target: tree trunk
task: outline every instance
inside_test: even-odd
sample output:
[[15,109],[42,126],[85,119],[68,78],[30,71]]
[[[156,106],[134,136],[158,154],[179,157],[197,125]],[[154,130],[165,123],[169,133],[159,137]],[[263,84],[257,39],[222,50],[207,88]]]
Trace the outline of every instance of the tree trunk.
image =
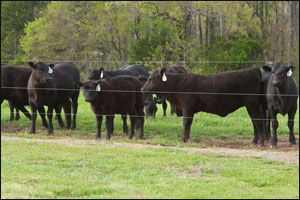
[[225,36],[224,29],[224,18],[223,11],[221,8],[220,15],[220,36],[223,37]]
[[285,40],[284,35],[284,1],[280,2],[282,3],[281,6],[281,13],[282,17],[281,22],[281,59],[282,61],[284,57],[284,53],[285,49],[284,46],[285,42],[284,38]]
[[199,12],[198,18],[199,24],[198,28],[199,26],[199,42],[201,49],[202,52],[203,50],[203,41],[202,28],[201,15]]
[[208,38],[209,24],[209,10],[207,10],[206,17],[206,24],[205,31],[206,29],[205,36],[205,46],[208,47]]
[[288,61],[291,61],[292,57],[291,55],[291,51],[293,40],[293,25],[292,27],[293,19],[293,9],[292,5],[293,7],[292,1],[289,1],[288,4],[289,8],[288,21],[288,30],[287,47],[287,57]]

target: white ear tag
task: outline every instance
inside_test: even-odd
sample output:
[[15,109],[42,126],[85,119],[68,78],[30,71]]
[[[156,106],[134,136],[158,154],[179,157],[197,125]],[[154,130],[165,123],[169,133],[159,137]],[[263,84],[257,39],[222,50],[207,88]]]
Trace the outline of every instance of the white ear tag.
[[167,80],[167,78],[164,72],[162,79],[163,82],[166,82]]
[[98,91],[98,93],[101,89],[100,85],[99,83],[96,87],[96,91]]
[[291,69],[287,72],[287,76],[290,76],[288,77],[292,76],[292,70]]
[[53,73],[53,70],[49,67],[48,73]]
[[100,78],[101,80],[103,77],[103,71],[101,71]]

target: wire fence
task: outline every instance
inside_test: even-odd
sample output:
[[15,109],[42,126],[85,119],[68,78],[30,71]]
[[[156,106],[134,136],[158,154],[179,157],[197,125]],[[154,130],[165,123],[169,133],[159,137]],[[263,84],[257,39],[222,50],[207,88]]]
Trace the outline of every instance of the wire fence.
[[[215,120],[224,121],[246,120],[262,121],[269,120],[274,120],[276,119],[258,118],[253,118],[251,119],[250,117],[246,118],[234,117],[215,117],[197,116],[190,117],[188,116],[182,116],[182,118],[191,119],[200,119],[204,120],[207,119],[211,120],[211,119]],[[79,113],[75,114],[77,116],[92,116],[90,115],[96,116],[100,116],[105,117],[103,116],[108,116],[112,117],[116,115],[112,114],[95,114],[83,112],[81,113]],[[180,119],[179,117],[175,116],[157,116],[154,118],[165,119],[172,119],[176,118]],[[125,115],[125,114],[121,116],[127,116],[135,118],[147,117],[143,115]],[[275,120],[282,121],[290,121],[294,122],[298,120],[284,119],[280,118],[282,119],[277,119]],[[70,113],[64,113],[65,116],[73,116],[74,114]],[[14,112],[0,112],[3,114],[14,114]],[[43,113],[37,112],[35,113],[38,114],[47,115],[47,112]],[[21,113],[28,114],[32,114],[29,112],[23,112]]]
[[[292,97],[296,97],[299,95],[295,94],[269,94],[251,93],[225,93],[205,92],[180,92],[160,91],[143,91],[143,93],[163,94],[181,94],[200,95],[220,95],[239,96],[277,96]],[[31,90],[45,90],[64,91],[78,91],[93,92],[97,92],[96,90],[84,89],[74,89],[54,88],[37,88],[17,87],[9,87],[1,86],[1,89],[12,89]],[[101,90],[101,92],[124,93],[136,93],[140,91],[128,90]]]
[[[42,61],[49,64],[52,63],[69,62],[73,62],[78,68],[80,72],[80,75],[82,82],[86,76],[89,69],[98,69],[102,68],[106,70],[115,70],[119,69],[123,66],[129,64],[127,65],[140,64],[144,64],[145,68],[151,73],[156,69],[173,65],[178,64],[182,65],[188,72],[195,73],[208,74],[224,72],[241,69],[250,68],[256,68],[261,67],[266,64],[273,65],[279,61],[268,60],[260,61],[222,61],[218,60],[212,61],[178,61],[170,60],[172,61],[160,60],[146,60],[138,61],[122,60],[124,61],[116,60],[112,60],[108,61],[104,60],[50,60],[44,60]],[[293,74],[295,80],[299,89],[299,60],[284,60],[283,63],[287,65],[295,65],[296,69]],[[32,62],[34,60],[1,60],[1,64],[18,63],[17,65],[28,66],[28,62]]]
[[[212,64],[210,63],[220,64],[241,63],[241,61],[180,61],[121,61],[102,61],[96,60],[94,61],[70,61],[79,64],[80,62],[81,66],[79,68],[81,72],[81,76],[86,74],[88,69],[98,69],[101,67],[106,67],[107,70],[119,69],[121,64],[122,66],[124,63],[137,64],[142,64],[140,63],[146,64],[153,63],[157,64],[157,67],[168,66],[175,64],[190,63],[199,65],[204,64]],[[266,96],[266,94],[259,94],[228,92],[224,93],[212,92],[205,92],[175,91],[169,92],[171,91],[153,91],[149,92],[144,93],[161,94],[169,94],[192,95],[218,95],[247,96]],[[54,88],[29,88],[31,89],[44,90],[67,91],[80,91],[93,92],[96,90],[78,89]],[[276,61],[242,61],[242,63],[245,63],[252,67],[260,67],[264,64],[269,63],[276,63]],[[101,92],[135,93],[138,91],[124,90],[103,90],[102,88]],[[10,89],[28,90],[28,87],[7,87],[1,85],[1,89]],[[273,95],[277,96],[290,97],[296,97],[299,95],[293,94],[267,94],[272,97]],[[15,61],[22,62],[27,66],[27,62],[31,62],[33,60],[1,60],[1,63]],[[248,120],[251,118],[222,118],[218,117],[220,118],[215,118],[221,120],[225,119],[232,120]],[[52,63],[67,62],[69,61],[61,61],[49,60],[43,62],[48,63]],[[91,114],[93,113],[77,113],[77,115],[84,115]],[[284,63],[291,63],[291,61],[281,61]],[[299,77],[299,70],[297,70],[296,76]],[[114,68],[111,64],[115,64],[118,63]],[[198,68],[194,68],[193,71],[200,71],[196,69]],[[265,119],[252,119],[255,120],[267,120]],[[10,114],[10,112],[0,112],[3,113]],[[166,117],[167,118],[173,118],[176,116]],[[299,63],[299,61],[294,62],[292,63]],[[131,116],[134,117],[142,117],[140,116]],[[65,115],[69,115],[66,112]],[[199,118],[203,119],[203,117],[199,117]],[[297,82],[298,86],[300,84]],[[45,112],[41,114],[46,114]],[[188,116],[184,118],[189,118]],[[192,117],[196,119],[197,117]],[[289,121],[294,121],[293,119]]]

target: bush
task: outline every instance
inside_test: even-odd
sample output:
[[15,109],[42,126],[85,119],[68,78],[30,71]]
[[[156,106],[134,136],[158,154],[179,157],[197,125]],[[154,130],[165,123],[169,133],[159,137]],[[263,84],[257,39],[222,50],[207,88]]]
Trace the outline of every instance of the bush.
[[[260,61],[262,56],[263,50],[263,46],[260,41],[255,38],[248,37],[248,38],[241,37],[232,34],[226,37],[213,37],[212,46],[205,49],[204,52],[206,52],[202,56],[202,60],[217,61],[215,62],[205,63],[205,72],[209,73],[214,72],[218,72],[236,70],[251,67],[255,62],[252,61]],[[246,62],[250,60],[252,62]]]

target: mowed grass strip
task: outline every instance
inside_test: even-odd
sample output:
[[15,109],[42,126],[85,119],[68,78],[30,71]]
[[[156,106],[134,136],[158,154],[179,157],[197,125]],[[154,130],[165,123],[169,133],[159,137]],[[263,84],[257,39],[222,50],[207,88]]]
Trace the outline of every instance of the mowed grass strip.
[[266,160],[260,157],[246,158],[213,154],[206,154],[166,148],[146,148],[120,147],[100,144],[94,145],[71,145],[51,143],[42,143],[19,141],[1,141],[1,198],[8,198],[295,198],[299,199],[299,166],[286,164],[281,162]]
[[[231,138],[237,136],[243,138],[249,138],[249,144],[251,143],[253,136],[253,127],[249,116],[245,108],[243,107],[225,117],[221,117],[211,114],[202,112],[195,114],[191,130],[190,142],[199,143],[204,139],[215,138]],[[181,140],[183,129],[183,121],[182,117],[176,117],[176,115],[170,115],[170,105],[168,102],[167,117],[163,117],[162,107],[161,104],[157,104],[158,110],[156,114],[156,118],[145,118],[144,130],[146,138],[146,142],[153,144],[174,145],[184,145]],[[57,120],[54,120],[54,135],[59,131],[63,131],[70,136],[82,136],[93,135],[96,137],[97,128],[95,115],[91,111],[89,103],[85,102],[81,91],[79,98],[79,103],[77,121],[77,128],[73,131],[62,129],[58,126]],[[21,113],[21,119],[17,121],[9,121],[9,109],[7,101],[4,101],[1,106],[1,124],[14,125],[22,127],[26,127],[26,133],[29,133],[31,121],[28,119]],[[287,124],[288,115],[284,116],[278,115],[279,124],[278,133],[282,135],[289,135],[289,130]],[[123,132],[123,123],[120,115],[115,115],[114,124],[114,132],[120,134]],[[299,135],[299,110],[298,108],[295,118],[294,133]],[[37,123],[37,130],[47,130],[42,125],[41,117],[38,114]],[[102,123],[102,131],[106,131],[105,122],[105,116]],[[127,118],[128,127],[130,128],[130,120]],[[27,105],[27,108],[30,112],[30,108]],[[134,140],[134,142],[139,142],[139,140]],[[127,138],[124,140],[129,141]]]

